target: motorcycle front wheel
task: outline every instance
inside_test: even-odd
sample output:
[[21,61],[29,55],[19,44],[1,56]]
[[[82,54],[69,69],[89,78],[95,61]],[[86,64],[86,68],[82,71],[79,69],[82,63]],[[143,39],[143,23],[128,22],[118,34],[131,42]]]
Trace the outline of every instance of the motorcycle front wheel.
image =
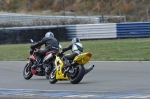
[[49,81],[51,84],[55,84],[58,80],[56,80],[56,68],[54,68],[50,74],[49,77]]
[[85,72],[85,70],[84,66],[80,65],[76,67],[75,70],[73,77],[72,75],[68,75],[69,79],[72,84],[77,84],[81,81],[84,76]]
[[23,77],[27,80],[29,80],[33,75],[31,72],[31,68],[32,64],[28,63],[27,63],[24,68],[23,73]]
[[49,76],[53,68],[52,65],[49,65],[49,67],[45,67],[45,75],[46,79],[49,79]]
[[49,77],[48,73],[45,73],[46,80],[47,79],[49,79]]

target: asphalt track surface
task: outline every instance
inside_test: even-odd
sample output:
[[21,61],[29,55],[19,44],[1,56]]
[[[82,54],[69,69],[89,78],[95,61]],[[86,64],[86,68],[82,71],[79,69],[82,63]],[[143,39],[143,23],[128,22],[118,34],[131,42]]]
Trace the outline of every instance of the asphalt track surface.
[[102,99],[106,98],[113,99],[119,98],[118,99],[124,98],[123,99],[133,98],[137,99],[138,98],[150,98],[150,62],[146,61],[145,62],[141,61],[130,62],[126,61],[111,61],[89,62],[89,64],[84,66],[87,67],[94,64],[95,66],[93,70],[85,76],[79,84],[72,84],[68,81],[59,81],[55,84],[50,84],[48,80],[44,77],[34,76],[29,80],[25,80],[23,77],[23,69],[27,61],[13,62],[2,62],[1,60],[0,65],[0,99],[34,99],[55,99],[53,98],[64,99],[68,98],[72,99],[89,98],[89,99],[94,98],[98,98]]

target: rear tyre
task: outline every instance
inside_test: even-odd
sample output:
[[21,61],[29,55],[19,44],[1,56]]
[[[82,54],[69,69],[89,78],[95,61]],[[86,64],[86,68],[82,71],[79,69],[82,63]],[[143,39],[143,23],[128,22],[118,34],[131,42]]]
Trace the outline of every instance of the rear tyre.
[[51,84],[55,84],[58,80],[56,80],[56,69],[57,68],[53,69],[49,76],[49,81]]
[[27,63],[24,68],[23,73],[23,77],[27,80],[29,80],[33,75],[31,71],[31,68],[32,64],[28,63]]
[[71,83],[73,84],[77,84],[81,81],[84,76],[85,72],[84,66],[80,65],[76,67],[76,70],[74,76],[70,76],[68,75]]

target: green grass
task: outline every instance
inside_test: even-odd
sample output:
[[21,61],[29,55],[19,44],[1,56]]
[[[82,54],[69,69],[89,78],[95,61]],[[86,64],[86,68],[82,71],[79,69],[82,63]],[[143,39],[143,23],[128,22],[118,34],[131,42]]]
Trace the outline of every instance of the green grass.
[[[136,39],[122,39],[104,40],[95,40],[81,41],[83,45],[84,49],[84,52],[90,52],[92,53],[92,57],[91,60],[96,61],[149,61],[150,59],[150,38],[140,38]],[[29,48],[30,44],[13,44],[11,45],[0,45],[0,61],[16,61],[27,60],[27,57],[29,57]],[[71,43],[69,42],[60,42],[60,44],[64,47],[65,47]],[[70,51],[69,52],[70,54]]]

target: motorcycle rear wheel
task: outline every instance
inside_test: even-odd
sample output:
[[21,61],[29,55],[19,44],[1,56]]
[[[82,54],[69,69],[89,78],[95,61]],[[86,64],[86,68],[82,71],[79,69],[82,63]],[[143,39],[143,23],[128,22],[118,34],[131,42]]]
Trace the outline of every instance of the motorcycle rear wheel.
[[50,74],[49,77],[49,81],[51,84],[55,84],[58,80],[56,80],[56,68],[54,68]]
[[33,64],[27,63],[24,68],[23,73],[23,77],[27,80],[29,80],[33,75],[31,71],[31,65]]
[[75,73],[74,76],[68,75],[69,79],[72,84],[78,84],[83,78],[85,73],[85,69],[84,66],[80,65],[75,68],[77,68]]

